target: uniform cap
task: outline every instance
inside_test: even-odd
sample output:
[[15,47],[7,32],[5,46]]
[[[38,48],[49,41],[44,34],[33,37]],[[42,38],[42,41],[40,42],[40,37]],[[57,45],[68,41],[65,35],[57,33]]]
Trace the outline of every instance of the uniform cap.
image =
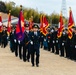
[[39,27],[36,23],[35,25],[34,23],[33,28],[39,28]]

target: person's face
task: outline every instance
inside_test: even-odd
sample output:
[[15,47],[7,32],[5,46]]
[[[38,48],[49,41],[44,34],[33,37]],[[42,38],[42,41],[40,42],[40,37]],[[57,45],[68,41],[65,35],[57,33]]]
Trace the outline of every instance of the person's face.
[[36,32],[38,31],[38,28],[33,28],[33,31]]
[[57,29],[59,28],[55,28],[55,31],[59,30]]
[[12,32],[14,32],[14,29],[12,29]]
[[29,27],[25,27],[25,30],[29,30]]
[[5,26],[3,29],[4,30],[6,30]]
[[66,30],[65,33],[68,34],[68,30]]
[[76,29],[72,28],[72,31],[75,32],[75,30]]

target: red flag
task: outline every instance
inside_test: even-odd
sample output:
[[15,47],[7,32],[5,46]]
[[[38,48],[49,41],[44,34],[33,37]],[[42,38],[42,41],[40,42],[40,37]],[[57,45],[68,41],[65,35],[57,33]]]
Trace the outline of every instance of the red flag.
[[57,37],[60,38],[62,34],[62,32],[64,28],[63,20],[62,16],[62,12],[60,15],[60,17],[59,24]]
[[11,31],[11,16],[10,11],[8,17],[8,22],[7,29],[8,35]]
[[22,12],[22,8],[19,15],[19,18],[18,23],[16,27],[16,31],[17,39],[21,41],[23,40],[24,36],[25,27],[24,26],[24,17]]
[[43,16],[41,20],[41,24],[40,29],[42,33],[46,36],[48,32],[47,33],[47,29],[49,26],[48,22],[45,16]]
[[32,16],[29,20],[29,30],[31,30],[33,25],[33,18]]
[[2,32],[2,18],[0,13],[0,32]]
[[74,25],[74,21],[72,11],[70,7],[69,17],[68,28],[68,35],[69,39],[71,39],[73,35],[72,32],[72,28]]
[[43,16],[41,14],[40,21],[40,30],[42,33],[43,29]]

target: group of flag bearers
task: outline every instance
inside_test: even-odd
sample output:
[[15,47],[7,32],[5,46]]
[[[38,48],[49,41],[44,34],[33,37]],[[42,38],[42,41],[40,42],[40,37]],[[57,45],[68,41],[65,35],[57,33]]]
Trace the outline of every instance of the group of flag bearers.
[[16,32],[15,34],[15,29],[12,29],[12,32],[10,34],[10,41],[11,45],[10,48],[13,53],[15,50],[15,54],[16,58],[18,55],[21,60],[22,58],[24,62],[28,61],[29,63],[31,57],[31,62],[33,67],[35,65],[34,61],[35,53],[36,51],[36,65],[38,68],[39,64],[39,55],[40,51],[39,53],[40,40],[39,42],[40,38],[40,35],[38,30],[38,26],[37,25],[33,25],[33,30],[31,31],[29,31],[29,26],[27,23],[25,26],[24,37],[22,41],[17,39]]
[[[21,60],[22,58],[24,62],[28,61],[29,62],[31,58],[32,67],[33,66],[35,66],[35,63],[38,68],[39,66],[39,61],[40,51],[40,47],[44,49],[48,49],[46,50],[53,52],[51,53],[59,54],[59,55],[64,57],[64,56],[67,58],[76,60],[76,28],[74,26],[74,22],[71,9],[70,10],[70,14],[68,24],[68,28],[65,28],[63,22],[62,14],[60,15],[59,26],[60,27],[54,26],[56,27],[52,27],[50,28],[47,20],[45,16],[43,16],[45,15],[41,16],[40,20],[41,24],[40,22],[40,27],[36,24],[33,23],[33,19],[32,21],[31,19],[27,25],[24,21],[23,13],[22,12],[22,8],[21,8],[19,16],[18,24],[14,27],[15,26],[11,26],[11,16],[9,12],[8,24],[7,27],[3,26],[2,25],[2,20],[0,15],[0,41],[1,47],[5,47],[4,48],[7,46],[8,42],[9,39],[10,43],[10,48],[11,52],[14,52],[16,57],[20,56],[19,57]],[[36,56],[36,61],[35,58],[35,54]],[[66,53],[66,56],[65,55]]]
[[[74,60],[76,60],[76,27],[74,25],[74,21],[71,8],[70,7],[69,18],[68,23],[68,27],[64,27],[63,19],[62,14],[63,13],[60,14],[59,27],[57,26],[49,28],[48,29],[48,34],[46,36],[46,40],[43,41],[46,41],[47,45],[47,50],[52,52],[53,53],[58,54],[62,57],[64,57]],[[44,46],[46,46],[45,43]]]

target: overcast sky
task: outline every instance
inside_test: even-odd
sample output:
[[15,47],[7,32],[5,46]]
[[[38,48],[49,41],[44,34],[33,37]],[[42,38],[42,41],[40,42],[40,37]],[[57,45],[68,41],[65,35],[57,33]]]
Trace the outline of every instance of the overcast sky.
[[[6,1],[7,2],[12,1],[16,3],[16,5],[23,5],[25,7],[37,9],[39,12],[44,12],[48,14],[50,14],[54,12],[61,14],[60,13],[62,5],[62,0],[3,0],[1,1]],[[72,9],[73,14],[75,22],[76,24],[76,1],[74,0],[66,0],[66,4],[67,14],[68,17],[69,11],[69,7],[73,8]]]

